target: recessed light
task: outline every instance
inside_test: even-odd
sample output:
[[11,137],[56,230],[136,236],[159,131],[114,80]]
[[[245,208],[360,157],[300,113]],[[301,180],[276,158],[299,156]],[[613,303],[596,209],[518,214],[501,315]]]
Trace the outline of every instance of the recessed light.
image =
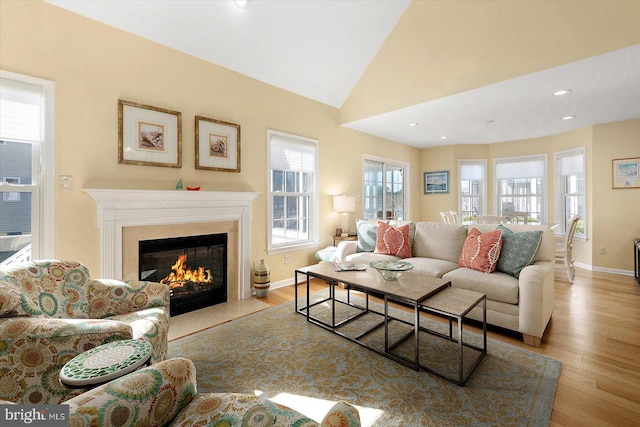
[[566,120],[570,120],[576,118],[576,116],[572,115],[567,115],[569,116],[565,116],[561,119]]
[[553,93],[554,96],[562,96],[570,93],[572,91],[569,89],[561,89],[563,90],[559,90]]
[[418,125],[418,123],[412,122],[414,123],[409,123],[408,126],[410,127],[414,127]]
[[441,136],[440,138],[441,140],[445,140],[449,137],[445,136]]

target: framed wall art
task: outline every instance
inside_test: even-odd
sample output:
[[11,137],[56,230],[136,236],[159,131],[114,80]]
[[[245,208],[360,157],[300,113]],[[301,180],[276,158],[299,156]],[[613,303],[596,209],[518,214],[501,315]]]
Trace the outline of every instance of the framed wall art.
[[195,165],[196,169],[218,171],[237,172],[241,172],[241,148],[240,125],[204,117],[200,116],[195,116]]
[[612,189],[625,188],[640,188],[640,157],[635,158],[613,159],[612,162]]
[[182,161],[182,150],[181,113],[165,109],[122,100],[119,100],[119,164],[126,164],[180,168]]
[[445,194],[449,193],[449,170],[445,171],[425,172],[424,174],[424,194]]

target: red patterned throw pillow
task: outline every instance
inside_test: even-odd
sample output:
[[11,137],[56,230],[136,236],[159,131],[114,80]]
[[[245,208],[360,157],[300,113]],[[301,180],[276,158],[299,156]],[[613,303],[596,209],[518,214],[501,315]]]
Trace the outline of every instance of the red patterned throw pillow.
[[411,257],[411,248],[409,244],[409,225],[405,225],[397,228],[382,222],[378,222],[376,246],[374,253],[392,255],[404,258]]
[[472,228],[468,233],[459,260],[459,265],[461,266],[488,273],[494,272],[500,255],[502,244],[502,230],[497,230],[485,233],[481,233],[478,229]]

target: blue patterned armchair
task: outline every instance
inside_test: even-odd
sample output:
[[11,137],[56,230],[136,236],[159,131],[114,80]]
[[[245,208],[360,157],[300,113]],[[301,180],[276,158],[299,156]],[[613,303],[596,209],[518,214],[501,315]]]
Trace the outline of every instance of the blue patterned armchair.
[[151,364],[166,358],[170,292],[169,287],[158,283],[139,281],[95,280],[90,278],[87,268],[80,263],[54,260],[40,260],[10,265],[0,272],[0,399],[25,404],[60,403],[85,390],[66,388],[59,381],[59,372],[63,365],[76,355],[101,344],[122,339],[145,339],[153,345]]

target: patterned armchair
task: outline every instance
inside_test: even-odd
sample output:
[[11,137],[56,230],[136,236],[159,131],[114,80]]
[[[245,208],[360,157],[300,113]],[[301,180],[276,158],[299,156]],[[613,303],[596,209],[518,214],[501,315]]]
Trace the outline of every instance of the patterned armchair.
[[254,395],[230,393],[213,393],[197,394],[195,365],[189,360],[182,358],[173,358],[129,374],[71,399],[64,403],[69,405],[70,423],[74,427],[107,426],[115,425],[144,426],[212,426],[216,425],[237,426],[310,427],[355,427],[360,426],[359,413],[355,408],[344,402],[337,402],[325,417],[320,424],[294,410]]
[[10,265],[0,272],[0,399],[25,404],[60,403],[85,390],[66,388],[59,381],[59,372],[63,365],[76,355],[98,345],[121,339],[145,339],[153,345],[151,364],[166,358],[170,292],[169,287],[158,283],[138,281],[96,280],[90,278],[87,268],[80,263],[54,260],[41,260]]

